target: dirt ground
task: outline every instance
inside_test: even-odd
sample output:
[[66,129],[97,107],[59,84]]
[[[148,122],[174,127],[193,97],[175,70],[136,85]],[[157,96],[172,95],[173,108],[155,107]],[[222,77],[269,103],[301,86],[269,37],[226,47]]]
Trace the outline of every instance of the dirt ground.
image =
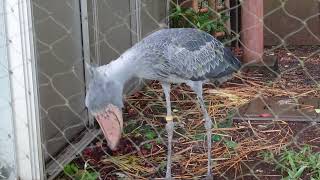
[[[232,116],[237,109],[257,97],[282,97],[299,98],[305,96],[319,97],[320,65],[320,47],[295,47],[272,49],[272,47],[266,49],[266,53],[277,56],[279,63],[279,72],[274,73],[276,77],[270,78],[270,74],[258,71],[247,73],[242,73],[230,81],[217,88],[212,85],[206,85],[204,89],[204,95],[211,117],[215,117],[215,123],[216,127],[213,131],[213,138],[214,146],[212,150],[214,161],[214,171],[215,179],[243,179],[248,180],[252,179],[273,180],[280,179],[286,175],[275,169],[275,166],[264,161],[260,154],[265,151],[271,151],[276,154],[286,147],[297,149],[301,148],[306,144],[310,145],[314,151],[320,151],[320,124],[312,122],[299,122],[275,121],[232,121]],[[144,89],[126,98],[124,134],[117,151],[111,151],[101,136],[88,146],[74,162],[80,167],[84,167],[84,162],[88,162],[91,167],[100,174],[101,179],[162,179],[165,174],[166,152],[166,135],[164,126],[165,104],[161,87],[157,82],[149,82]],[[196,98],[194,93],[190,91],[188,87],[182,85],[173,87],[171,93],[172,106],[176,124],[175,123],[173,166],[173,176],[177,179],[200,179],[205,176],[207,163],[206,154],[205,132],[202,115],[196,103]],[[58,179],[69,179],[62,174]],[[307,174],[303,179],[308,179]]]

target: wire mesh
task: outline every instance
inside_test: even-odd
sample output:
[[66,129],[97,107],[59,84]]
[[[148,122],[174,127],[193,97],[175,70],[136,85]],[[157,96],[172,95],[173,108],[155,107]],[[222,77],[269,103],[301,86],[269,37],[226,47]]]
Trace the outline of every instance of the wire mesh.
[[[144,81],[142,86],[137,86],[137,80],[131,80],[127,85],[125,99],[123,135],[117,151],[110,151],[98,126],[91,126],[84,102],[87,82],[85,64],[87,62],[98,65],[107,64],[150,33],[163,28],[187,27],[200,28],[214,35],[226,45],[231,47],[236,56],[241,59],[245,45],[240,38],[244,30],[241,26],[241,16],[245,10],[250,14],[251,10],[243,8],[241,13],[241,3],[247,1],[211,0],[177,1],[133,0],[129,1],[101,0],[86,1],[85,7],[83,1],[67,0],[53,1],[47,0],[32,0],[32,6],[35,47],[40,114],[42,129],[42,148],[46,165],[45,175],[49,178],[62,179],[148,179],[160,179],[165,177],[167,145],[165,126],[166,107],[161,85],[155,81]],[[278,67],[272,67],[265,64],[255,69],[247,66],[231,80],[219,86],[209,83],[204,86],[204,97],[210,116],[214,119],[213,140],[213,172],[216,179],[320,179],[319,153],[320,143],[320,127],[319,123],[320,105],[319,95],[320,61],[319,1],[264,1],[263,29],[265,45],[263,55],[277,59]],[[187,85],[172,85],[171,92],[171,99],[175,125],[173,148],[173,178],[178,179],[202,179],[206,174],[207,162],[204,121],[203,116],[196,100],[196,95]],[[2,113],[12,111],[10,95],[10,81],[17,81],[9,75],[13,68],[5,58],[0,63],[1,93],[1,100],[0,109]],[[0,127],[0,160],[8,154],[9,146],[14,146],[14,133]],[[0,179],[7,176],[2,169],[2,162],[14,161],[7,159],[0,162]],[[5,49],[11,38],[1,41],[0,50]],[[7,38],[5,31],[1,31],[0,38]],[[5,17],[9,12],[2,12],[0,19]],[[84,24],[88,23],[88,32],[84,31]],[[271,117],[281,117],[276,120],[265,120]],[[10,129],[9,120],[5,127]],[[86,10],[89,16],[83,17]],[[250,120],[243,119],[252,115]]]

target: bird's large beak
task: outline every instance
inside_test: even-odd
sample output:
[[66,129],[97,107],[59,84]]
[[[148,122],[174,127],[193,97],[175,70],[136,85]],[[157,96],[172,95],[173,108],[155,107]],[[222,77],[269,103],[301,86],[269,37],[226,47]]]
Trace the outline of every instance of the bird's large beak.
[[98,122],[100,126],[107,141],[108,145],[111,150],[116,150],[118,144],[121,138],[121,136],[123,128],[123,119],[121,110],[117,107],[113,105],[108,105],[108,106],[103,112],[96,115],[96,119]]

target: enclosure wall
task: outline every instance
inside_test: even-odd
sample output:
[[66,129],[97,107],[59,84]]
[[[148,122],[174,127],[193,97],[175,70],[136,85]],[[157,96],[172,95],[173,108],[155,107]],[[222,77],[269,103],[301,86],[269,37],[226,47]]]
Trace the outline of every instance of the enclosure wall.
[[320,45],[320,22],[319,13],[320,5],[319,1],[315,0],[290,0],[283,4],[278,0],[264,0],[264,24],[265,22],[264,35],[265,45],[280,45],[283,39],[287,44],[292,45]]
[[[107,64],[113,60],[117,59],[122,53],[151,32],[165,27],[166,15],[166,1],[140,0],[130,0],[118,1],[114,0],[110,1],[100,1],[95,0],[91,1],[88,1],[89,33],[90,45],[90,53],[91,51],[90,61],[94,64],[98,64],[102,65]],[[140,86],[139,80],[134,78],[127,83],[125,89],[126,94],[131,93]]]
[[71,0],[58,1],[46,0],[33,0],[33,12],[35,35],[37,61],[40,99],[40,109],[43,134],[43,148],[46,161],[54,160],[56,155],[74,139],[78,133],[84,129],[87,121],[86,111],[83,111],[84,107],[85,88],[84,83],[84,75],[82,51],[81,24],[79,1]]

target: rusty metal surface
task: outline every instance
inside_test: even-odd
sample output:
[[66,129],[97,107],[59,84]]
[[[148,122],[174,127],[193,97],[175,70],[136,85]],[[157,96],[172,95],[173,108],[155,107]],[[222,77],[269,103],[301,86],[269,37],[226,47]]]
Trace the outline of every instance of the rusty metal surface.
[[272,120],[295,121],[311,121],[320,122],[319,112],[318,114],[315,109],[320,109],[320,99],[311,97],[303,97],[298,99],[284,98],[265,98],[259,97],[240,108],[238,112],[233,119],[236,120]]

